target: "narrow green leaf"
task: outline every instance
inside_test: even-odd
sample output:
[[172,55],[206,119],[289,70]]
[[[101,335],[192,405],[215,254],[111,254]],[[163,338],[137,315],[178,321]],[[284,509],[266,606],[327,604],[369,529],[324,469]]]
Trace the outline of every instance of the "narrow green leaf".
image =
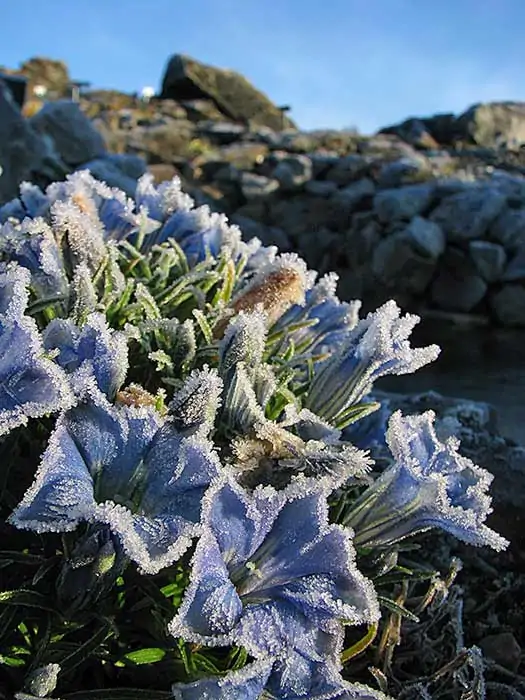
[[58,612],[49,604],[47,597],[35,591],[20,589],[19,590],[5,591],[0,592],[0,604],[12,605],[17,606],[32,607],[56,613]]
[[38,565],[42,564],[45,560],[40,556],[22,552],[18,551],[14,551],[2,550],[0,553],[0,561],[4,560],[9,562],[18,564],[23,565]]
[[395,602],[388,598],[382,596],[378,596],[378,599],[381,605],[385,607],[392,612],[415,623],[419,623],[419,618],[410,611],[401,605]]
[[166,654],[165,650],[158,648],[145,648],[127,653],[123,658],[136,665],[149,664],[155,663],[162,660]]
[[116,688],[114,689],[100,689],[76,692],[67,694],[62,696],[64,700],[173,700],[173,695],[171,692],[146,689],[122,688]]
[[108,620],[104,620],[99,628],[92,636],[92,637],[74,651],[59,662],[62,668],[62,672],[68,672],[74,669],[90,656],[106,639],[111,629],[111,625]]

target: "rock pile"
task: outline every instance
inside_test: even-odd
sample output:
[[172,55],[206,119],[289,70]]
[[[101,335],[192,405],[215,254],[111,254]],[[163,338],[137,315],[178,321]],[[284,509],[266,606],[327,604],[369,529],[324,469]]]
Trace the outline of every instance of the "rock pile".
[[[506,325],[525,326],[525,161],[519,149],[508,147],[525,135],[525,107],[511,103],[475,106],[459,117],[440,115],[426,119],[413,119],[369,138],[346,131],[301,132],[291,126],[282,130],[273,119],[284,115],[239,75],[227,72],[222,83],[210,79],[212,69],[185,57],[174,57],[167,65],[161,97],[148,102],[114,91],[87,92],[78,104],[66,101],[48,102],[33,116],[25,120],[0,92],[0,162],[5,171],[0,180],[0,202],[12,197],[21,178],[42,181],[62,176],[74,169],[89,167],[95,175],[130,193],[147,165],[159,181],[179,173],[187,190],[201,203],[226,213],[247,235],[301,254],[312,268],[340,274],[339,295],[346,299],[362,297],[370,308],[393,296],[405,307],[424,313],[467,314]],[[224,85],[223,95],[214,94],[212,86]],[[267,109],[253,110],[257,101]],[[244,92],[231,88],[242,84]]]
[[131,195],[135,191],[136,180],[147,168],[143,160],[132,155],[115,156],[107,151],[103,138],[76,103],[68,100],[48,101],[32,118],[24,118],[4,82],[0,80],[0,202],[4,203],[17,195],[20,182],[27,180],[44,187],[52,181],[62,179],[75,169],[88,168],[96,175],[111,185],[120,187]]

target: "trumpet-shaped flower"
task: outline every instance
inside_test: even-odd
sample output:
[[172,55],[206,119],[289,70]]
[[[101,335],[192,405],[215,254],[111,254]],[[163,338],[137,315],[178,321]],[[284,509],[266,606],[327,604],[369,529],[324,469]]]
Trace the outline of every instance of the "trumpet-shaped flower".
[[53,319],[44,330],[43,337],[44,348],[49,351],[58,351],[56,361],[70,376],[73,385],[80,383],[81,391],[87,373],[95,377],[98,388],[112,400],[124,382],[128,367],[127,339],[123,333],[109,329],[104,316],[98,313],[91,313],[81,329],[68,319]]
[[[143,221],[143,217],[135,212],[134,202],[123,192],[117,188],[113,188],[93,177],[88,170],[82,170],[68,175],[65,181],[51,184],[45,191],[49,209],[55,202],[74,203],[96,226],[97,222],[102,225],[104,240],[121,240],[131,236],[137,232],[141,226],[148,223]],[[21,199],[25,194],[22,190]]]
[[42,218],[34,219],[26,218],[21,223],[17,222],[7,221],[0,226],[0,256],[11,261],[15,261],[31,272],[31,285],[38,295],[45,298],[61,296],[66,296],[68,292],[68,282],[61,250],[50,226]]
[[29,271],[17,265],[11,265],[0,270],[0,435],[5,434],[14,428],[27,423],[28,418],[40,417],[69,407],[72,403],[73,399],[66,376],[62,369],[46,356],[41,337],[34,319],[23,315],[28,299]]
[[328,509],[325,490],[297,481],[285,491],[277,492],[273,488],[257,489],[250,495],[226,475],[214,484],[204,498],[203,513],[203,531],[193,558],[190,582],[179,610],[169,627],[172,635],[207,645],[241,644],[253,655],[277,654],[293,641],[305,656],[316,662],[322,657],[322,649],[341,621],[358,624],[375,621],[380,616],[373,585],[357,570],[350,534],[342,528],[328,524]]
[[291,656],[275,659],[263,657],[252,662],[240,670],[233,671],[221,678],[207,678],[191,683],[177,683],[172,686],[172,691],[176,700],[391,700],[387,696],[364,685],[347,682],[341,676],[337,663],[324,662],[308,664],[307,669],[300,658]]
[[82,521],[105,524],[119,540],[125,553],[146,573],[155,573],[177,559],[185,550],[198,532],[202,496],[211,481],[219,472],[220,462],[209,441],[201,435],[184,437],[176,430],[170,420],[162,419],[151,406],[111,406],[90,380],[92,385],[86,387],[84,402],[60,416],[43,457],[34,482],[11,516],[11,522],[17,527],[43,532],[60,532],[74,529]]
[[306,292],[304,305],[295,305],[286,312],[274,325],[272,332],[284,331],[303,352],[308,352],[313,356],[333,353],[335,349],[355,326],[358,321],[358,313],[361,306],[361,301],[341,302],[336,295],[338,277],[337,273],[329,273],[322,278]]
[[503,550],[509,543],[483,523],[491,510],[487,490],[493,478],[491,474],[458,453],[458,439],[450,437],[443,442],[438,439],[433,423],[435,415],[431,410],[419,415],[404,417],[398,410],[390,419],[387,435],[387,443],[395,460],[354,504],[344,522],[354,529],[356,544],[375,547],[388,546],[408,536],[433,528],[439,528],[472,545],[488,545],[497,550]]
[[411,348],[408,338],[415,324],[419,321],[419,317],[410,314],[400,317],[400,309],[394,301],[390,301],[362,320],[348,333],[347,338],[333,355],[318,365],[305,402],[305,406],[321,417],[335,423],[344,418],[346,410],[360,402],[371,390],[374,382],[381,377],[391,374],[399,375],[413,372],[435,359],[439,353],[439,347],[434,345],[423,348]]

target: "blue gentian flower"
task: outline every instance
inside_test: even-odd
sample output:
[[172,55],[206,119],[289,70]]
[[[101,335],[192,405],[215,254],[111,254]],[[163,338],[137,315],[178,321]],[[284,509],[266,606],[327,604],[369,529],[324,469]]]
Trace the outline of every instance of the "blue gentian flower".
[[230,672],[222,678],[206,678],[190,683],[176,683],[172,685],[172,690],[175,700],[257,700],[264,696],[263,691],[272,668],[274,662],[270,659],[258,659],[239,670]]
[[305,293],[305,304],[295,305],[282,315],[272,328],[272,333],[283,332],[292,339],[296,348],[300,348],[302,353],[308,353],[313,357],[333,354],[334,350],[355,326],[359,320],[358,315],[361,305],[361,301],[341,302],[336,295],[338,277],[337,273],[329,273],[323,277]]
[[69,375],[74,388],[78,378],[81,388],[85,381],[85,377],[90,374],[94,377],[98,387],[108,398],[113,399],[124,382],[128,367],[128,356],[127,339],[124,333],[112,330],[108,326],[104,315],[99,313],[91,313],[81,329],[69,319],[53,319],[42,333],[45,350],[58,352],[55,360]]
[[316,368],[304,405],[322,418],[336,424],[345,417],[345,412],[360,402],[371,390],[374,382],[381,377],[391,374],[399,375],[413,372],[437,358],[440,347],[433,345],[423,348],[411,348],[408,338],[415,324],[419,321],[419,317],[410,314],[400,317],[400,309],[394,301],[389,301],[362,320],[348,333],[346,339],[332,356],[320,363]]
[[343,681],[337,663],[324,663],[312,664],[305,675],[301,675],[304,670],[299,663],[295,668],[290,668],[290,658],[277,659],[263,657],[250,663],[242,669],[231,672],[221,678],[207,678],[191,683],[176,683],[171,687],[175,700],[391,700],[387,696],[364,685]]
[[63,256],[60,247],[52,229],[43,219],[34,219],[26,218],[21,222],[7,221],[0,226],[0,257],[17,262],[31,272],[31,286],[39,297],[49,298],[62,296],[67,298],[69,286],[64,266]]
[[34,319],[24,315],[29,296],[28,288],[30,280],[30,274],[28,270],[15,264],[0,268],[0,436],[16,427],[27,424],[28,418],[35,418],[70,407],[74,401],[65,372],[46,356],[41,337]]
[[[296,631],[313,627],[319,635],[332,635],[340,621],[356,624],[376,621],[380,614],[373,586],[356,568],[350,534],[342,528],[328,524],[327,492],[321,488],[315,488],[299,479],[285,491],[257,487],[251,496],[228,475],[214,483],[204,498],[202,522],[204,529],[193,557],[190,583],[178,613],[170,625],[170,632],[187,640],[210,645],[240,644],[255,656],[277,653],[294,634],[305,640],[307,635]],[[310,634],[304,654],[318,661],[318,640],[313,644]],[[276,634],[268,634],[269,624]]]
[[133,200],[127,197],[125,193],[117,188],[113,188],[93,177],[88,170],[81,170],[68,175],[65,181],[53,183],[46,189],[46,196],[50,207],[56,202],[73,203],[93,221],[99,221],[103,228],[103,234],[104,240],[121,240],[132,235],[145,223],[143,215],[135,213],[135,206]]
[[508,541],[483,524],[491,510],[487,490],[493,478],[490,473],[458,453],[459,440],[451,437],[442,442],[437,437],[433,423],[436,415],[430,410],[421,415],[404,416],[398,411],[390,418],[387,436],[387,443],[395,461],[354,503],[344,522],[355,530],[355,544],[371,547],[389,546],[408,536],[433,528],[439,528],[472,545],[487,545],[498,551],[506,548]]
[[105,524],[119,539],[125,553],[146,573],[155,573],[178,559],[198,533],[202,497],[210,482],[219,472],[220,462],[210,443],[202,434],[183,437],[168,419],[164,419],[150,406],[111,405],[97,388],[92,377],[86,384],[84,402],[59,417],[33,483],[10,518],[15,526],[40,532],[59,532],[75,529],[81,521]]

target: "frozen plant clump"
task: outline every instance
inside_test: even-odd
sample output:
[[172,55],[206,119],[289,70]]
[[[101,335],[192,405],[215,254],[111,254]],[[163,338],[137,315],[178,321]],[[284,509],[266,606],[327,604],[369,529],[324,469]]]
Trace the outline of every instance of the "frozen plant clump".
[[[405,417],[374,398],[373,385],[380,377],[413,372],[438,357],[438,347],[414,348],[409,339],[418,317],[403,313],[393,301],[360,319],[360,301],[339,301],[336,274],[319,278],[298,255],[243,239],[240,229],[206,207],[196,207],[177,179],[156,186],[148,174],[139,179],[134,199],[81,171],[42,191],[24,182],[19,198],[0,208],[0,512],[8,543],[0,552],[0,601],[7,603],[0,633],[0,690],[18,698],[56,696],[137,697],[222,700],[387,700],[398,687],[387,666],[367,675],[395,618],[414,621],[425,611],[405,609],[399,593],[427,575],[405,556],[407,543],[428,529],[442,530],[467,543],[503,550],[508,542],[488,527],[490,474],[461,455],[456,438],[438,439],[431,413]],[[367,447],[386,443],[392,455],[388,465],[375,465]]]

